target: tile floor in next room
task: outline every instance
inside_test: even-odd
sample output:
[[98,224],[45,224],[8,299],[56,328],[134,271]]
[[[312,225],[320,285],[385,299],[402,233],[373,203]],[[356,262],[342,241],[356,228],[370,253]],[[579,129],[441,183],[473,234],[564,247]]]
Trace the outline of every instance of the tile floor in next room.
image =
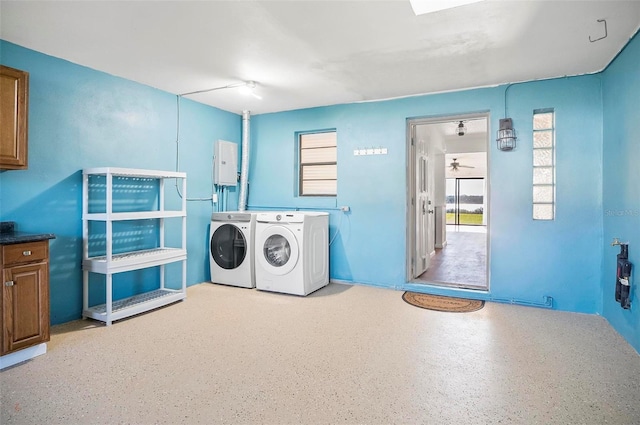
[[428,269],[418,277],[414,283],[431,283],[474,289],[487,290],[487,226],[455,225],[446,225],[446,245],[442,248],[436,248],[433,256],[431,256]]
[[424,310],[403,302],[400,291],[355,285],[332,284],[305,298],[205,283],[188,288],[187,300],[104,327],[101,323],[80,320],[54,327],[47,354],[0,372],[1,424],[261,424],[605,424],[638,424],[640,416],[640,355],[600,317],[512,305],[489,303],[474,313],[447,313]]

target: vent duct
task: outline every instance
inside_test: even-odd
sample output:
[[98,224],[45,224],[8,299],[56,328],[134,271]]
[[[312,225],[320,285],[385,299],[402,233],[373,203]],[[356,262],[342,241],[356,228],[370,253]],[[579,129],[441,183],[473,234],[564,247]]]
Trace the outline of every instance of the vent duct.
[[246,210],[248,194],[248,182],[249,160],[250,127],[250,111],[244,110],[242,113],[242,153],[241,164],[240,183],[239,202],[238,207],[239,211],[244,211]]

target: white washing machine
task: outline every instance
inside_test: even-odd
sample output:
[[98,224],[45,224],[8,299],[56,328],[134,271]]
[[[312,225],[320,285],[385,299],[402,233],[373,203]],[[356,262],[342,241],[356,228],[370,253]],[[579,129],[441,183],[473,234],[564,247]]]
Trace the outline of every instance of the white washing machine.
[[329,257],[328,232],[329,214],[324,212],[266,212],[257,214],[256,223],[255,257],[256,265],[256,289],[304,296],[327,285],[329,281]]
[[248,288],[255,288],[255,272],[254,253],[255,225],[256,213],[248,212],[218,212],[212,214],[211,219],[209,246],[211,281],[216,283]]

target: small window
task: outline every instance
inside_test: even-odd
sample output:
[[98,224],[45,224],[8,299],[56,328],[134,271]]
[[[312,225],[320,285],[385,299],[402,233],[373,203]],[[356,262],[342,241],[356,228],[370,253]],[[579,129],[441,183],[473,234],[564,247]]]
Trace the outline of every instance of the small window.
[[533,220],[554,220],[555,216],[555,186],[556,182],[555,169],[556,165],[555,160],[555,115],[553,109],[546,109],[542,110],[535,110],[533,116]]
[[299,134],[299,160],[300,164],[299,183],[299,194],[302,196],[336,196],[337,192],[337,134],[334,130],[330,132],[312,133]]

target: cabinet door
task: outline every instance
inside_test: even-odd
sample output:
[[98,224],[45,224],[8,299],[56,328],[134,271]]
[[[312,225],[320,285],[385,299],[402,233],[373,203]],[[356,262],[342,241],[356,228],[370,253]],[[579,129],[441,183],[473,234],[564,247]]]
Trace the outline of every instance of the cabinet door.
[[27,162],[28,102],[28,73],[23,71],[0,65],[0,169],[27,169]]
[[44,342],[49,340],[49,307],[48,262],[43,262],[13,267],[4,270],[3,295],[3,334],[2,354]]

